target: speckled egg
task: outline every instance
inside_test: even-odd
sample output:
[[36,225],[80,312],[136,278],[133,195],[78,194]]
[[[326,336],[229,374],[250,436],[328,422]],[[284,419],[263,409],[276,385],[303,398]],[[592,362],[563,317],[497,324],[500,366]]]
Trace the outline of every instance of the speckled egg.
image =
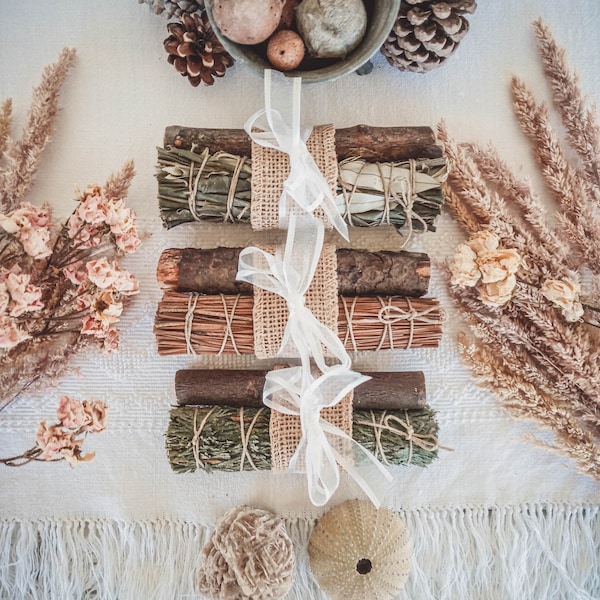
[[303,40],[296,32],[289,30],[280,30],[273,35],[269,40],[267,47],[267,57],[270,63],[278,70],[285,71],[296,69],[302,61],[305,53]]

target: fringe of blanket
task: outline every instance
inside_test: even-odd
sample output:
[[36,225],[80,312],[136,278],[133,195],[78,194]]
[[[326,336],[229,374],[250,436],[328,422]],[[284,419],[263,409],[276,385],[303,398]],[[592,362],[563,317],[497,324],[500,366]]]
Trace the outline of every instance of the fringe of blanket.
[[[506,507],[474,508],[415,509],[399,511],[410,531],[413,548],[413,564],[407,585],[398,599],[473,600],[541,599],[592,600],[600,598],[600,505],[580,505],[532,503]],[[212,526],[170,519],[138,522],[93,519],[68,520],[52,519],[32,520],[0,519],[0,597],[15,600],[81,599],[108,600],[203,600],[193,586],[200,551],[212,531]],[[288,519],[287,526],[298,553],[298,573],[295,584],[285,600],[326,600],[310,573],[307,553],[308,541],[315,522],[307,519]]]

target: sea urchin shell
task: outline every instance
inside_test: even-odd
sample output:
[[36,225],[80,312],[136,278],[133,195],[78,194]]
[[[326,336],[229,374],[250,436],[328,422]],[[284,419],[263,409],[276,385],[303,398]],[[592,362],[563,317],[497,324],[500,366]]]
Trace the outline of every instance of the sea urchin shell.
[[310,566],[316,580],[331,600],[392,600],[404,586],[409,575],[411,547],[408,532],[403,522],[397,514],[385,508],[376,509],[369,501],[351,500],[332,508],[318,522],[310,538],[309,547]]

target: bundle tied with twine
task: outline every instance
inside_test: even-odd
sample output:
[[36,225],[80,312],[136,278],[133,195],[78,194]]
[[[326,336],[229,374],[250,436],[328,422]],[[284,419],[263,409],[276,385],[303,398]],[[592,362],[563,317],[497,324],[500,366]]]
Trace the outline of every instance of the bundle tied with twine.
[[[435,231],[434,221],[439,214],[444,200],[442,185],[448,175],[446,158],[409,159],[396,162],[370,162],[357,158],[348,158],[338,163],[337,210],[350,226],[363,227],[390,225],[405,230],[407,237],[412,232]],[[210,153],[208,147],[200,151],[158,148],[157,176],[159,208],[164,227],[171,228],[183,223],[206,220],[228,223],[245,223],[251,220],[251,208],[252,160],[248,157],[238,156],[224,152]]]
[[[222,406],[180,406],[171,409],[166,438],[166,450],[172,470],[177,473],[194,472],[198,470],[231,472],[272,470],[272,444],[270,433],[271,410],[266,407],[257,408]],[[353,411],[352,420],[352,438],[376,456],[384,465],[405,465],[410,464],[425,467],[438,457],[438,425],[435,411],[428,406],[422,409]]]
[[[242,355],[255,353],[254,297],[245,295],[208,295],[167,291],[159,303],[155,319],[154,329],[159,355],[164,356],[182,354],[233,354]],[[337,326],[338,335],[348,351],[402,350],[406,349],[438,347],[441,338],[444,315],[437,300],[432,298],[363,297],[338,297]],[[278,350],[278,344],[269,343],[270,352]]]

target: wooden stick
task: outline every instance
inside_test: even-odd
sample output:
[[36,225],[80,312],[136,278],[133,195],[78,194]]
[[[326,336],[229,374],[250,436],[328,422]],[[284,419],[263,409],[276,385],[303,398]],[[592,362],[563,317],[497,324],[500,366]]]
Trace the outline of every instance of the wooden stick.
[[[204,295],[167,291],[159,303],[155,319],[154,330],[159,355],[196,354],[254,354],[253,297],[240,295]],[[338,310],[338,335],[348,351],[375,351],[391,349],[426,348],[437,348],[441,339],[443,317],[438,301],[432,298],[364,297],[339,297]]]
[[[425,253],[383,251],[373,252],[339,247],[336,251],[337,258],[338,294],[346,296],[365,295],[421,297],[428,292],[430,274],[430,259]],[[220,247],[211,249],[185,248],[173,248],[163,251],[158,261],[156,277],[161,288],[175,290],[181,292],[195,292],[209,294],[252,294],[252,285],[236,280],[240,248],[230,248]]]
[[[267,371],[259,370],[226,370],[185,369],[177,371],[175,377],[175,392],[179,405],[222,405],[250,407],[262,407],[262,392]],[[353,403],[354,409],[365,410],[415,409],[426,407],[426,393],[424,372],[414,372],[384,372],[364,373],[372,378],[354,389]]]
[[[434,133],[430,127],[421,126],[413,127],[377,127],[365,125],[357,125],[343,129],[337,129],[335,133],[336,153],[339,161],[351,157],[377,161],[395,161],[412,158],[440,158],[443,154],[441,147],[436,145]],[[185,127],[174,125],[166,127],[164,137],[164,147],[191,150],[193,145],[197,150],[208,146],[210,153],[222,151],[241,156],[251,156],[251,141],[244,129],[213,129]]]

